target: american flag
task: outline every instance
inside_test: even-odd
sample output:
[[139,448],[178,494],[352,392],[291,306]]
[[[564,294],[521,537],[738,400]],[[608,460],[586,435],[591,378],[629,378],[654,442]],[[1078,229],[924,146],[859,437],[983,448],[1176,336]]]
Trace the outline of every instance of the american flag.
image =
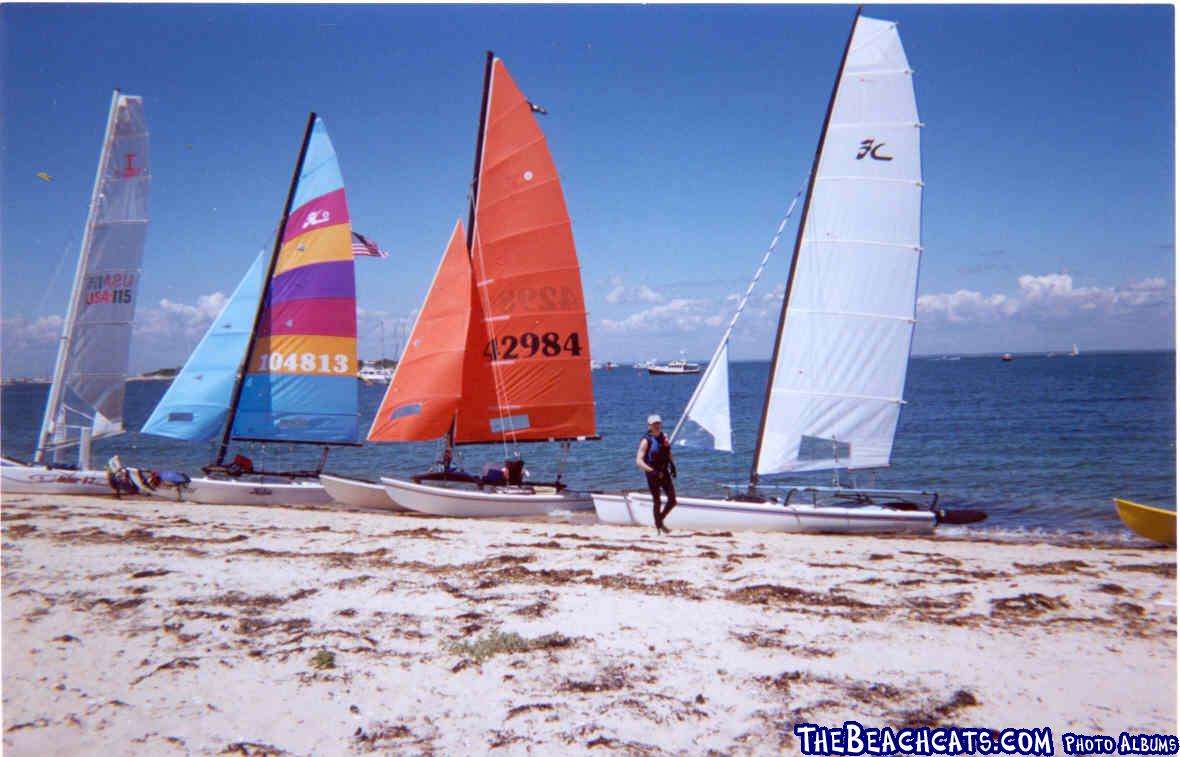
[[365,257],[388,258],[388,253],[380,248],[377,243],[354,231],[352,234],[352,252],[355,257]]

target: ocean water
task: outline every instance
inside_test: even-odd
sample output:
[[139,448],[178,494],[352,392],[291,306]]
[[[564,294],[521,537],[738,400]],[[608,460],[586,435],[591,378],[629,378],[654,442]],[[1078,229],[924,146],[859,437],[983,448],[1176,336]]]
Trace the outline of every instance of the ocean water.
[[[1010,364],[991,356],[947,360],[912,358],[891,468],[857,475],[857,484],[939,491],[944,504],[983,508],[990,514],[986,529],[1108,533],[1122,531],[1111,501],[1114,496],[1168,508],[1176,506],[1176,429],[1175,352],[1151,353],[1096,353],[1070,357],[1019,356]],[[628,367],[594,373],[599,441],[572,444],[565,481],[577,489],[643,488],[644,479],[632,461],[649,412],[661,413],[670,431],[698,377],[654,376]],[[769,362],[738,362],[730,367],[735,454],[678,448],[678,492],[714,496],[724,493],[723,483],[747,480]],[[133,433],[95,442],[94,457],[98,464],[117,453],[124,464],[195,473],[215,455],[214,445],[179,442]],[[436,442],[332,449],[327,471],[373,479],[380,475],[407,475],[424,471],[440,448]],[[48,386],[15,384],[2,390],[2,443],[5,456],[31,459]],[[320,448],[286,445],[238,444],[232,447],[266,468],[315,466]],[[127,391],[126,426],[138,429],[167,387],[167,382],[131,382]],[[519,447],[535,480],[550,480],[559,460],[557,444],[524,444]],[[462,466],[474,472],[504,457],[502,445],[460,446]],[[380,402],[385,386],[360,386],[362,421],[366,429]],[[830,472],[794,477],[790,482],[831,483]]]

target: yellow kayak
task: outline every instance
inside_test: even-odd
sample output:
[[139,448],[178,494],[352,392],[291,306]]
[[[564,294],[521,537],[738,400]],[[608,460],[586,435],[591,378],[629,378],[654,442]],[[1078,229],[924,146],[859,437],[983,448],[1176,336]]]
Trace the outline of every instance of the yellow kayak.
[[1147,506],[1116,498],[1115,502],[1119,517],[1127,527],[1141,536],[1160,543],[1175,545],[1177,529],[1176,512]]

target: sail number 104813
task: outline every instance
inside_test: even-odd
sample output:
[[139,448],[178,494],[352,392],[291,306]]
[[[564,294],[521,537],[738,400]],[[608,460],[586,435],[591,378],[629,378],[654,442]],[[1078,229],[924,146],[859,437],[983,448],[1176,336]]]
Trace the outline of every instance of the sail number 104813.
[[349,360],[347,355],[343,354],[332,355],[320,353],[305,352],[301,353],[287,353],[274,352],[259,354],[255,372],[317,373],[321,374],[332,373],[340,374],[347,373],[349,368]]
[[546,332],[539,335],[531,331],[518,335],[506,335],[490,340],[483,351],[484,357],[490,360],[512,360],[537,356],[556,357],[565,354],[575,357],[579,356],[582,351],[579,335],[576,331],[564,336],[556,332]]

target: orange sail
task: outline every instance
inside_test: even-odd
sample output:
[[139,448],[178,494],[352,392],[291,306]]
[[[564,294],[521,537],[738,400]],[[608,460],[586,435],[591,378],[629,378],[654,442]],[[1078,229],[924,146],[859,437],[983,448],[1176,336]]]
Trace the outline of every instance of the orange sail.
[[441,437],[450,429],[463,393],[464,362],[472,295],[470,262],[462,222],[458,220],[398,366],[369,432],[368,441],[424,441]]
[[455,432],[455,442],[524,441],[579,438],[596,434],[586,312],[571,225],[555,165],[530,105],[511,78],[501,60],[493,62],[479,174],[472,251],[474,293],[461,399]]

